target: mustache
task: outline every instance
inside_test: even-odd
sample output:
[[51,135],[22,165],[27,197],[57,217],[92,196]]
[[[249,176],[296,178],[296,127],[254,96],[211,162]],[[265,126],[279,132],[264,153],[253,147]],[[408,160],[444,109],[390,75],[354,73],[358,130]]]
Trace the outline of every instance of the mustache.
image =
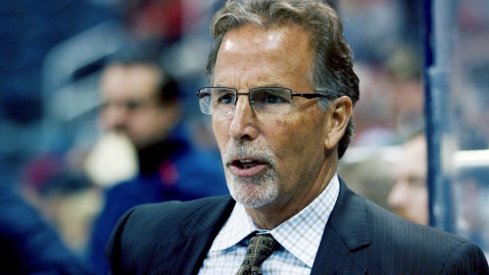
[[251,159],[266,163],[268,163],[273,166],[275,164],[273,152],[269,148],[262,146],[257,145],[253,145],[250,143],[231,143],[226,149],[226,151],[224,155],[224,159],[225,163],[229,163],[237,159]]

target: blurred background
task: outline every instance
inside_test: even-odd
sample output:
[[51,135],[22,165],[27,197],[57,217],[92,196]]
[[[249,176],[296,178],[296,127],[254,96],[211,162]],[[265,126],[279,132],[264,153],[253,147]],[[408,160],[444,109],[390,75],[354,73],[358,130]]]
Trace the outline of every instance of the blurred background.
[[[13,186],[32,204],[36,206],[72,250],[83,259],[92,222],[104,203],[99,191],[135,173],[130,155],[125,159],[96,159],[94,151],[101,134],[98,116],[102,102],[99,90],[99,82],[103,66],[117,51],[134,44],[146,44],[159,54],[160,61],[183,90],[184,120],[191,130],[191,138],[201,148],[216,150],[209,126],[209,118],[200,114],[194,93],[200,87],[206,85],[205,66],[210,43],[209,24],[212,14],[222,4],[221,0],[3,0],[0,9],[0,183]],[[399,163],[408,156],[403,150],[405,142],[417,133],[422,133],[427,146],[410,163],[423,163],[424,172],[421,179],[407,178],[425,190],[426,223],[471,239],[489,253],[489,89],[489,2],[485,0],[338,0],[329,2],[340,12],[346,37],[353,49],[356,71],[361,81],[361,99],[355,109],[356,135],[341,164],[340,173],[354,190],[365,195],[386,208],[401,213],[401,203],[395,203],[391,192],[400,180]],[[110,147],[118,152],[126,150],[123,142],[113,142]],[[401,197],[410,193],[406,189],[399,189]]]

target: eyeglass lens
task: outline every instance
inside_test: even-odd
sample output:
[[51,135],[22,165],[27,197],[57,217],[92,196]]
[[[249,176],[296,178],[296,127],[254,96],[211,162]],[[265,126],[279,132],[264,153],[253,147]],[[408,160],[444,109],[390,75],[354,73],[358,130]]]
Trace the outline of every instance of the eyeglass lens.
[[239,93],[235,90],[230,88],[205,88],[200,91],[199,96],[199,103],[201,110],[205,113],[219,115],[232,113],[234,111],[239,95],[249,96],[249,102],[255,111],[261,113],[282,113],[280,114],[286,113],[290,110],[291,96],[291,91],[285,88],[272,87],[258,88],[251,89],[249,93]]

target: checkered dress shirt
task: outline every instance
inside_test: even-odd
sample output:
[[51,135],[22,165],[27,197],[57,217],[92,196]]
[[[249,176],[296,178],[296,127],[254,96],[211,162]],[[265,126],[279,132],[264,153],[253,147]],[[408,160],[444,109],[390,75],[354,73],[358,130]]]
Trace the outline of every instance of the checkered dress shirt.
[[261,267],[264,274],[310,274],[319,245],[327,222],[339,194],[339,181],[336,173],[325,190],[304,209],[289,219],[270,231],[258,229],[241,204],[237,203],[228,219],[214,240],[201,268],[199,274],[225,275],[236,274],[244,257],[249,239],[246,237],[254,231],[270,233],[280,245],[278,249],[273,252],[271,256],[264,261]]

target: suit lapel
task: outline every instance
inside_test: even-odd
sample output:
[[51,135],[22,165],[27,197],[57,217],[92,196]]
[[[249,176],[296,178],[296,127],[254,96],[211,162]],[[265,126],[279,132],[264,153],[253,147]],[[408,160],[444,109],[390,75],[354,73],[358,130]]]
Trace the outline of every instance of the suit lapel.
[[372,234],[370,228],[369,219],[362,198],[352,193],[340,178],[340,192],[336,204],[325,228],[318,252],[313,266],[311,274],[366,274],[365,268],[357,259],[356,255],[365,252],[364,248],[370,244]]
[[[362,198],[352,193],[340,178],[340,191],[337,202],[332,212],[325,229],[312,270],[311,274],[365,274],[366,270],[359,260],[359,256],[371,242],[371,225]],[[210,205],[205,205],[198,211],[184,218],[178,223],[181,230],[181,236],[173,238],[168,242],[160,245],[152,269],[152,274],[197,274],[213,241],[230,214],[234,206],[234,202],[229,196]],[[161,239],[168,239],[163,235]]]
[[[212,204],[203,205],[202,208],[187,217],[184,217],[178,224],[182,234],[168,242],[160,245],[152,270],[152,274],[197,274],[202,264],[213,241],[221,228],[230,215],[235,203],[228,195],[227,197]],[[168,239],[163,236],[161,239]]]

